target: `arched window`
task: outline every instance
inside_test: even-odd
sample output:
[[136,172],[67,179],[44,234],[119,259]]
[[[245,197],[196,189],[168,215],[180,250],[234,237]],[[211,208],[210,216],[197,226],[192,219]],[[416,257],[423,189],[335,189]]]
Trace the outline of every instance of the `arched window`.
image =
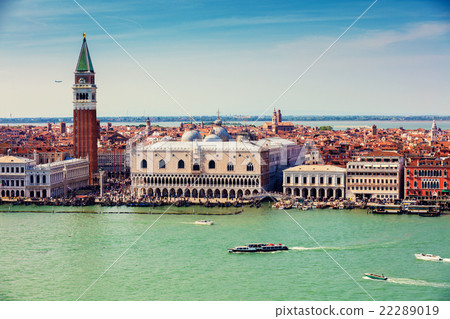
[[200,169],[200,167],[198,163],[195,163],[193,166],[193,171],[199,171]]
[[147,168],[147,162],[145,159],[141,161],[141,168],[144,169],[142,168]]
[[210,159],[208,166],[209,169],[215,169],[216,168],[215,161],[211,160]]
[[166,164],[164,160],[162,158],[159,162],[159,169],[164,169],[166,168]]
[[185,164],[183,160],[179,160],[178,163],[178,169],[184,169],[185,168]]
[[229,163],[228,163],[227,167],[227,171],[234,171],[234,166],[231,162]]
[[254,169],[253,164],[252,163],[248,163],[247,166],[247,171],[253,171]]
[[407,181],[407,188],[410,188],[410,183],[411,182]]

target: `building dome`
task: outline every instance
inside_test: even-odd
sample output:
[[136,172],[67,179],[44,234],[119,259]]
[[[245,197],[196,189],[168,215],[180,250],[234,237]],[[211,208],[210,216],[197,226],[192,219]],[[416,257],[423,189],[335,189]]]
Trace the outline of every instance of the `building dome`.
[[217,126],[213,128],[214,134],[218,136],[221,140],[225,141],[229,141],[231,138],[230,134],[229,134],[225,128],[220,126]]
[[223,125],[222,124],[222,120],[221,122],[220,118],[218,118],[214,121],[214,125],[219,126]]
[[184,142],[190,142],[196,140],[201,140],[202,138],[200,132],[196,130],[187,130],[182,136],[181,141]]
[[222,140],[218,135],[214,134],[210,134],[206,136],[204,140],[206,142],[221,142]]

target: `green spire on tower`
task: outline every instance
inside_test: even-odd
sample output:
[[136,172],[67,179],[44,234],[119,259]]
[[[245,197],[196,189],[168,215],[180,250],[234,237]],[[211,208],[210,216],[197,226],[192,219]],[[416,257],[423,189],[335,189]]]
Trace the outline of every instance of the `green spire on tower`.
[[76,69],[76,72],[94,72],[94,71],[93,67],[88,48],[86,40],[85,33],[83,33],[83,41],[78,61]]

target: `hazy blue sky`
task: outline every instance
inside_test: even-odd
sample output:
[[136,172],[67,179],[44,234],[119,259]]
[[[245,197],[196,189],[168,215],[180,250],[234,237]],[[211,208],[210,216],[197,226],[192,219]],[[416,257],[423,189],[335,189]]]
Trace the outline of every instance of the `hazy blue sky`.
[[[245,114],[260,115],[373,1],[310,0],[284,1],[279,0],[235,1],[97,1],[77,0],[133,56],[192,114],[213,115],[219,107],[223,114]],[[379,0],[302,79],[275,104],[286,114],[305,115],[318,114],[450,114],[450,6],[448,1]],[[177,105],[71,0],[26,0],[10,1],[0,0],[0,52],[1,100],[0,117],[49,116],[71,116],[73,74],[82,41],[82,33],[86,32],[98,87],[98,115],[180,115],[186,113]],[[55,80],[64,81],[58,85]]]

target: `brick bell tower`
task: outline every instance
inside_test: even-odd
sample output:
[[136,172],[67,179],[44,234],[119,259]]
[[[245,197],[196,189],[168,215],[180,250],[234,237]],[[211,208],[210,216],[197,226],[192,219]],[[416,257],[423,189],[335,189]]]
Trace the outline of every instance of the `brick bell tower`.
[[87,44],[85,34],[83,34],[83,41],[75,72],[75,82],[73,86],[73,103],[74,107],[73,114],[73,121],[74,133],[73,135],[74,155],[77,158],[89,157],[89,162],[90,184],[93,185],[93,177],[97,170],[98,165],[97,152],[97,138],[98,134],[96,114],[96,92],[97,88],[95,84],[95,75]]

